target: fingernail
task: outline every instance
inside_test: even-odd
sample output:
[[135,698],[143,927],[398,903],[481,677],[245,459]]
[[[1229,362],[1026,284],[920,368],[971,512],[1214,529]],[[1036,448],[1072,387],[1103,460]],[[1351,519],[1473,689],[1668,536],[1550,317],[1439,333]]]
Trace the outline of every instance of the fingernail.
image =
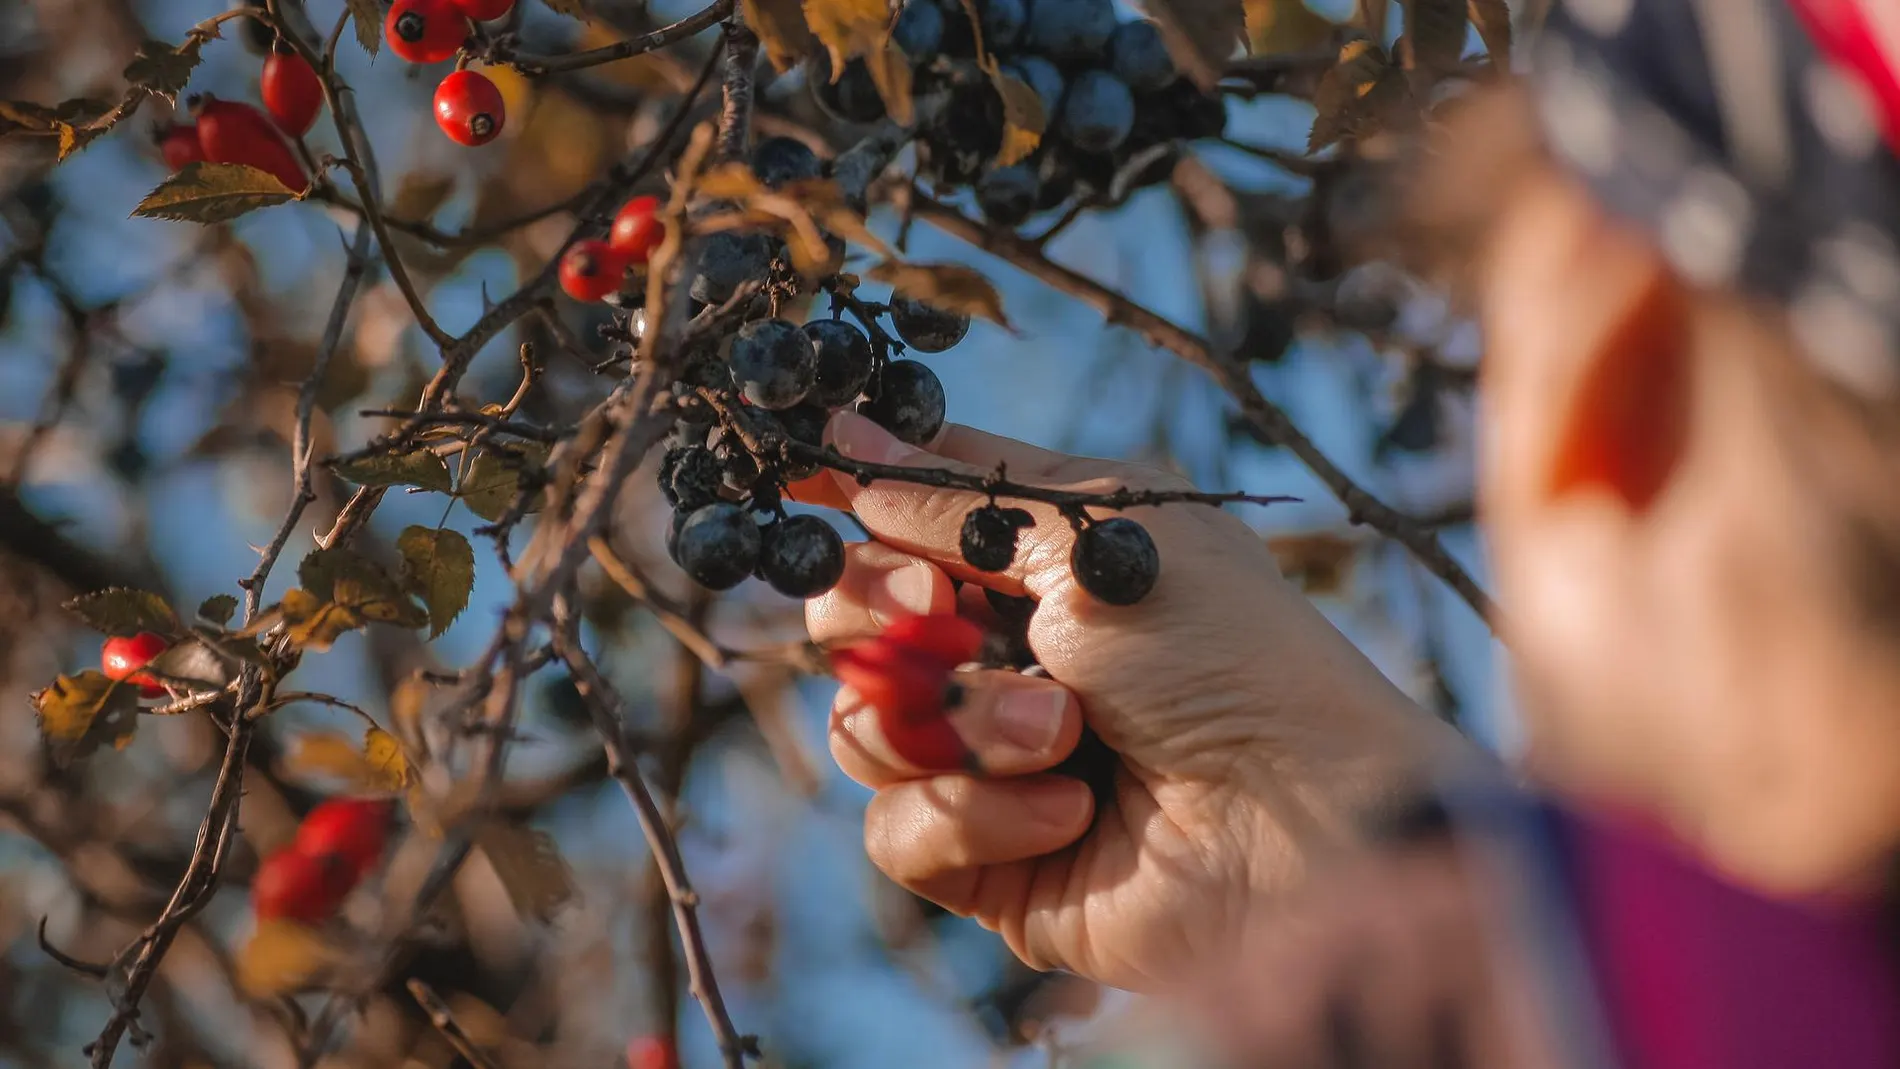
[[1055,743],[1061,731],[1066,707],[1070,699],[1066,691],[1056,687],[1036,687],[1006,690],[999,699],[994,713],[997,733],[1007,742],[1031,755],[1040,755],[1047,752]]
[[846,457],[869,463],[886,464],[900,464],[921,451],[897,439],[875,423],[853,413],[841,411],[832,417],[826,432],[827,439]]
[[1030,818],[1049,825],[1065,826],[1077,823],[1091,802],[1091,797],[1086,788],[1078,781],[1049,783],[1026,794],[1024,804]]
[[887,574],[879,587],[882,596],[874,599],[870,608],[874,621],[881,626],[887,626],[899,617],[913,615],[927,615],[932,611],[936,588],[934,569],[929,564],[918,563],[907,565]]

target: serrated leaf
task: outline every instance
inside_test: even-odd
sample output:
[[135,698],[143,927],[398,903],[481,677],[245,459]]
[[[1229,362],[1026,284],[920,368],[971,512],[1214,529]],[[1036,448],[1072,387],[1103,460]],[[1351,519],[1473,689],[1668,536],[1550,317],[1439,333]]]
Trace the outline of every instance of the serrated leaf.
[[746,24],[757,35],[773,67],[782,73],[798,63],[813,50],[814,38],[799,0],[741,0],[741,8]]
[[1468,0],[1467,9],[1468,18],[1479,34],[1494,65],[1502,69],[1509,65],[1513,38],[1512,17],[1505,0]]
[[378,563],[342,545],[312,550],[300,562],[298,568],[299,583],[306,590],[323,600],[333,600],[337,581],[348,574],[372,582],[380,580],[393,587],[395,583]]
[[444,460],[432,452],[425,449],[401,454],[381,454],[352,459],[332,465],[338,476],[351,482],[370,487],[413,486],[444,493],[452,492],[453,484],[449,470]]
[[913,95],[914,78],[911,64],[894,42],[886,40],[881,47],[873,49],[865,57],[867,69],[892,121],[902,126],[910,126],[915,118]]
[[1456,66],[1462,57],[1466,33],[1465,4],[1459,0],[1405,0],[1406,17],[1402,60],[1406,67],[1430,73],[1446,71]]
[[403,582],[409,591],[421,598],[428,611],[431,640],[443,633],[467,605],[474,580],[474,555],[469,542],[457,531],[411,525],[398,536],[397,547],[403,559]]
[[578,20],[586,21],[590,17],[587,10],[587,4],[582,0],[543,0],[544,5],[551,11],[557,14]]
[[1295,54],[1309,52],[1326,44],[1338,30],[1333,23],[1312,11],[1302,0],[1247,0],[1245,7],[1250,43],[1253,53],[1264,55]]
[[335,603],[347,609],[365,621],[383,623],[409,628],[419,628],[429,623],[430,618],[427,610],[417,603],[404,591],[384,581],[368,581],[360,577],[346,576],[338,580],[335,593]]
[[128,637],[144,631],[174,638],[184,630],[175,612],[164,599],[153,593],[127,588],[111,588],[77,597],[65,603],[63,607],[77,616],[88,626],[109,636]]
[[87,670],[73,675],[60,675],[53,683],[31,695],[39,726],[53,762],[63,769],[73,761],[90,755],[105,743],[122,748],[136,731],[138,704],[137,687],[112,681],[99,671]]
[[1027,158],[1038,146],[1047,128],[1048,117],[1039,94],[1025,82],[1001,71],[1000,66],[993,59],[986,68],[986,72],[1002,100],[1004,111],[1004,126],[1002,144],[995,161],[998,167],[1008,166]]
[[208,622],[221,626],[227,625],[234,617],[239,605],[238,599],[233,595],[221,594],[206,598],[197,609],[197,616]]
[[382,43],[384,15],[378,0],[344,0],[353,22],[356,39],[367,54],[373,57],[377,55]]
[[[496,522],[508,513],[520,491],[524,477],[538,478],[546,455],[545,446],[524,444],[518,447],[522,455],[485,447],[469,463],[463,473],[458,495],[476,516]],[[530,498],[527,511],[531,513],[539,510],[539,496]]]
[[328,650],[341,635],[364,626],[365,621],[347,607],[319,598],[308,591],[298,588],[287,591],[279,607],[288,640],[297,647],[318,651]]
[[298,196],[270,173],[242,164],[197,162],[189,165],[162,183],[144,198],[133,212],[133,216],[210,224],[227,221],[255,210],[296,200]]
[[545,922],[574,897],[575,890],[571,872],[552,839],[546,832],[491,820],[481,826],[474,840],[493,868],[519,914],[524,918]]
[[1144,0],[1143,5],[1159,26],[1165,43],[1178,68],[1205,92],[1212,92],[1237,48],[1248,41],[1244,0]]
[[148,39],[141,44],[134,59],[124,68],[123,77],[132,85],[175,106],[178,94],[185,88],[193,71],[201,59],[202,38],[191,37],[183,45],[175,47],[162,41]]
[[886,42],[890,8],[884,0],[804,0],[805,20],[813,34],[827,49],[835,79],[851,59],[881,51]]
[[236,955],[235,969],[239,985],[252,998],[269,999],[309,990],[346,959],[343,951],[326,940],[317,929],[281,918],[261,920]]
[[364,740],[364,758],[374,777],[373,781],[379,788],[392,792],[398,792],[417,782],[401,743],[392,734],[378,727],[371,727],[366,732]]
[[887,260],[869,269],[866,278],[890,284],[895,292],[940,308],[990,320],[1006,328],[1011,326],[1004,313],[1000,295],[993,284],[981,273],[965,265],[946,263],[909,263]]

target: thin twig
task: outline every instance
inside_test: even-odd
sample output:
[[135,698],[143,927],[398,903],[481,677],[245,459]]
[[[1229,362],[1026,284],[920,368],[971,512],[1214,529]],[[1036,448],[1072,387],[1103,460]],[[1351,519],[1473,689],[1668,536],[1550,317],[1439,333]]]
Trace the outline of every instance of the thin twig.
[[722,160],[745,159],[748,154],[754,95],[754,74],[759,46],[759,39],[746,24],[742,9],[735,8],[726,21],[724,33],[725,68],[722,89],[722,110],[718,127],[718,158]]
[[446,1002],[426,982],[412,977],[407,984],[408,990],[419,1006],[429,1017],[430,1022],[463,1059],[476,1069],[498,1069],[497,1065],[459,1022]]
[[735,8],[734,0],[717,0],[713,4],[677,22],[644,35],[603,47],[561,56],[515,56],[509,61],[526,75],[540,76],[581,69],[629,58],[662,48],[694,35],[724,20]]

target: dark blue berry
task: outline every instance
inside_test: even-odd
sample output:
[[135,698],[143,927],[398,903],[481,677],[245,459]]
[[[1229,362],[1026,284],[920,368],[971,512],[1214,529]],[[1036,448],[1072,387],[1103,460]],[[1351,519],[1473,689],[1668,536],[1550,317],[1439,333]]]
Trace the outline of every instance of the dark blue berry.
[[1105,47],[1116,27],[1116,14],[1112,0],[1035,0],[1030,8],[1025,44],[1028,49],[1059,61],[1100,61]]
[[978,0],[979,18],[984,46],[991,54],[1011,51],[1022,37],[1028,18],[1025,0]]
[[[822,448],[823,436],[830,414],[826,408],[808,402],[773,413],[781,430],[794,442],[815,449]],[[802,479],[817,473],[821,467],[815,462],[787,458],[781,465],[781,475],[788,480]]]
[[913,65],[919,65],[937,56],[942,48],[945,34],[946,13],[938,0],[906,0],[892,30],[892,41]]
[[994,170],[980,179],[976,189],[977,202],[987,220],[1004,226],[1013,227],[1023,222],[1036,210],[1040,195],[1040,183],[1035,169],[1026,163],[1019,163],[1011,166]]
[[811,598],[830,590],[840,579],[845,566],[844,542],[832,526],[813,514],[789,517],[767,528],[764,533],[758,569],[760,574],[775,590],[789,597]]
[[745,324],[732,338],[729,354],[733,374],[747,400],[765,409],[784,409],[800,403],[811,388],[816,371],[816,353],[810,337],[798,326],[784,319],[772,318]]
[[725,467],[711,450],[703,446],[688,446],[668,453],[662,465],[662,489],[670,502],[682,510],[689,511],[716,502]]
[[822,162],[809,146],[797,139],[788,137],[771,137],[760,141],[753,151],[752,166],[757,178],[768,188],[776,189],[792,182],[817,178],[822,174]]
[[954,346],[967,335],[971,321],[968,315],[939,308],[924,302],[901,296],[894,296],[890,304],[890,314],[892,325],[900,339],[910,348],[927,353],[942,352]]
[[1135,91],[1159,90],[1175,80],[1177,72],[1156,24],[1148,21],[1131,21],[1118,26],[1108,45],[1110,67],[1113,73]]
[[695,261],[696,274],[691,285],[691,297],[709,304],[721,303],[731,297],[740,285],[753,280],[763,281],[768,278],[777,249],[775,240],[766,234],[748,232],[720,231],[706,237]]
[[1135,113],[1134,98],[1127,85],[1113,75],[1101,70],[1090,70],[1079,75],[1072,83],[1062,106],[1058,129],[1069,143],[1086,152],[1104,153],[1112,151],[1126,139],[1134,123]]
[[1061,71],[1053,62],[1041,56],[1024,55],[1000,66],[1003,73],[1013,76],[1035,91],[1043,107],[1046,120],[1053,125],[1062,98],[1066,83]]
[[808,323],[803,327],[816,349],[816,371],[813,385],[807,396],[809,402],[829,408],[838,408],[852,403],[860,395],[875,369],[874,356],[868,339],[862,331],[841,320],[826,319]]
[[960,530],[960,551],[965,563],[981,571],[995,573],[1005,571],[1014,562],[1020,529],[1034,526],[1034,520],[1029,511],[1019,508],[992,505],[980,506],[967,514]]
[[1083,589],[1100,601],[1111,605],[1124,606],[1138,603],[1152,590],[1158,578],[1160,563],[1158,550],[1150,535],[1139,523],[1122,516],[1091,524],[1078,534],[1071,553],[1071,571]]
[[914,445],[924,445],[934,439],[944,424],[946,412],[946,398],[941,382],[930,368],[916,361],[900,360],[890,362],[879,377],[876,395],[860,404],[857,411],[886,429],[896,438]]
[[834,84],[828,54],[821,50],[808,64],[807,77],[815,98],[822,110],[835,119],[853,123],[872,123],[885,116],[884,102],[868,69],[861,59],[848,62],[842,74]]
[[727,590],[751,575],[758,561],[761,545],[760,531],[745,510],[733,504],[721,502],[693,511],[680,528],[674,557],[687,575],[700,585],[712,590]]

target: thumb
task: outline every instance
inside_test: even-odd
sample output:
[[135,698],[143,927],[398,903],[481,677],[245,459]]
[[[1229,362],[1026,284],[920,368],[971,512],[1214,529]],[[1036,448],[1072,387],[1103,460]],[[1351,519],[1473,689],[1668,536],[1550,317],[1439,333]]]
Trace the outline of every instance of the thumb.
[[[1015,562],[1002,573],[981,572],[965,563],[960,550],[960,533],[967,514],[989,503],[986,495],[895,480],[874,480],[865,485],[846,472],[832,471],[832,475],[855,515],[878,541],[935,562],[951,574],[1009,594],[1042,593],[1068,578],[1068,558],[1074,535],[1068,521],[1052,507],[1032,502],[1010,501],[1008,505],[1028,508],[1035,525],[1019,532]],[[1055,475],[1067,457],[951,425],[939,440],[936,451],[921,449],[896,439],[875,422],[843,410],[832,417],[825,438],[846,459],[875,464],[938,470],[977,476],[993,474],[998,463],[1005,464],[1011,479]],[[943,455],[954,449],[956,458]]]

